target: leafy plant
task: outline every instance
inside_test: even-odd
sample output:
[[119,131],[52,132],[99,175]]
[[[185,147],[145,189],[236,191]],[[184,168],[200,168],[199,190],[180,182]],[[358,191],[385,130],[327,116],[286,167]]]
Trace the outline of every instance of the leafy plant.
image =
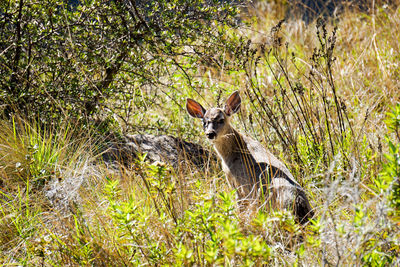
[[[39,117],[42,124],[56,123],[58,118],[68,116],[83,122],[94,118],[101,120],[107,117],[105,107],[130,113],[135,106],[144,107],[136,96],[149,92],[145,98],[154,99],[152,94],[157,95],[158,85],[162,85],[171,72],[179,71],[183,73],[192,66],[181,62],[185,58],[190,59],[193,65],[202,58],[212,57],[228,41],[221,38],[221,32],[215,31],[213,25],[236,25],[235,17],[238,11],[233,2],[212,0],[202,1],[176,0],[172,1],[110,1],[105,4],[101,1],[85,1],[69,2],[52,0],[45,3],[38,1],[20,1],[1,1],[0,6],[1,25],[0,44],[0,85],[1,89],[0,102],[2,109],[7,116],[15,110],[31,119]],[[128,106],[119,100],[133,100],[134,106]]]
[[400,220],[400,138],[399,134],[400,120],[400,105],[398,102],[395,107],[391,111],[387,113],[386,123],[390,132],[388,133],[394,133],[398,141],[393,141],[388,135],[386,138],[387,144],[388,142],[389,152],[385,155],[386,161],[383,165],[383,169],[376,181],[378,186],[382,190],[388,190],[388,199],[391,205],[394,209],[395,215],[397,215],[397,220]]

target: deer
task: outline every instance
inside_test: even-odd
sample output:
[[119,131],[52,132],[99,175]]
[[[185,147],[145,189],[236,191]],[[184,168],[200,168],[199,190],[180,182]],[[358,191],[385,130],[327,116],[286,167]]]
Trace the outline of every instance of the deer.
[[217,154],[221,161],[223,170],[231,187],[235,189],[239,200],[243,200],[243,202],[264,200],[273,209],[281,210],[286,209],[293,213],[295,220],[304,225],[314,214],[305,191],[296,181],[293,176],[285,165],[259,142],[247,136],[240,133],[231,126],[230,122],[232,115],[236,113],[240,110],[241,102],[239,91],[235,91],[226,99],[224,108],[214,107],[207,110],[195,100],[187,98],[186,105],[187,111],[191,117],[202,119],[204,132],[209,141],[212,143]]

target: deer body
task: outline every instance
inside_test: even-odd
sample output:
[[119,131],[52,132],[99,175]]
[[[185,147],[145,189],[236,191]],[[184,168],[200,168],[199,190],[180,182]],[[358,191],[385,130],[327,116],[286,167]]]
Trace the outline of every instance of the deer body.
[[234,92],[228,99],[224,109],[216,108],[212,108],[206,111],[200,104],[191,99],[187,99],[187,109],[190,115],[202,119],[205,132],[207,136],[213,144],[216,151],[222,162],[222,167],[231,185],[236,189],[240,199],[249,200],[253,200],[258,198],[262,195],[267,199],[273,208],[280,209],[290,209],[301,223],[306,222],[308,218],[312,216],[313,212],[304,191],[294,178],[285,165],[259,143],[251,138],[241,134],[232,127],[229,122],[230,116],[238,111],[240,107],[241,100],[238,92]]

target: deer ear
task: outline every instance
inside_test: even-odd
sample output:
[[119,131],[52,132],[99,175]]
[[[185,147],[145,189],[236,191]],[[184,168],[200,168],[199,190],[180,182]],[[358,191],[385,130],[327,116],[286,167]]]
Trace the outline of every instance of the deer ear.
[[225,113],[229,116],[230,116],[239,111],[241,103],[241,98],[239,94],[239,91],[236,91],[230,95],[226,101],[225,106]]
[[188,97],[186,104],[186,108],[188,112],[192,117],[199,118],[203,118],[206,111],[199,103],[192,99],[189,99]]

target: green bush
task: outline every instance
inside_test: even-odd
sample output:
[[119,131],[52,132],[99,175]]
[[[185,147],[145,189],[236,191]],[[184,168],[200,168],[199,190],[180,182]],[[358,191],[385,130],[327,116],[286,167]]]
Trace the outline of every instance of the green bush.
[[134,105],[141,105],[135,96],[139,90],[151,90],[153,95],[157,95],[157,91],[171,73],[178,70],[184,73],[192,66],[181,63],[187,57],[194,65],[202,58],[209,58],[217,54],[226,43],[226,38],[220,38],[224,33],[215,29],[217,25],[236,25],[237,7],[228,1],[209,0],[205,1],[178,0],[166,1],[78,1],[76,5],[59,0],[43,1],[20,1],[1,1],[0,6],[1,25],[0,42],[0,105],[6,115],[15,110],[31,118],[39,118],[42,123],[55,123],[60,116],[83,120],[96,118],[103,119],[106,99],[112,108],[124,107],[127,103],[120,103],[121,99],[134,99]]

